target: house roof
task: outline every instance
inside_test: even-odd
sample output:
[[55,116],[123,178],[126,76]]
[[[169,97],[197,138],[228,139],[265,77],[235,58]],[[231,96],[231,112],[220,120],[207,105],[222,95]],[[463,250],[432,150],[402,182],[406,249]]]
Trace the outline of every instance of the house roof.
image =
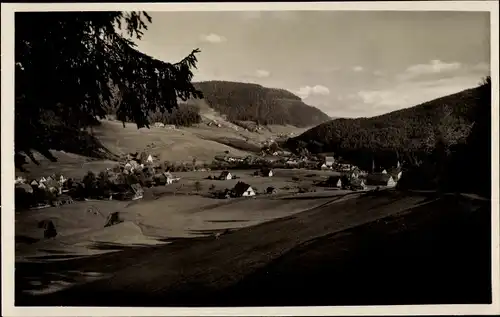
[[135,193],[143,193],[143,189],[141,185],[137,183],[131,185],[130,186],[134,192]]
[[233,189],[236,194],[241,194],[248,190],[248,189],[252,187],[250,185],[243,182],[238,182]]

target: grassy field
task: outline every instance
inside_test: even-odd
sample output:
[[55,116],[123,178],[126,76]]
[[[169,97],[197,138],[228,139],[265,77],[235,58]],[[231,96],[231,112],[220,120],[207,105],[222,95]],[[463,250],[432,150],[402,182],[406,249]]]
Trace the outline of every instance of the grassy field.
[[[257,224],[293,214],[321,204],[335,196],[348,193],[348,191],[318,189],[314,196],[303,194],[297,196],[298,187],[312,187],[313,182],[324,179],[333,172],[294,170],[276,170],[274,177],[255,177],[252,170],[237,170],[232,172],[240,178],[229,180],[210,180],[206,178],[211,175],[217,176],[221,171],[174,173],[180,178],[179,182],[169,185],[145,189],[144,199],[130,202],[116,201],[88,201],[37,210],[16,212],[16,255],[19,261],[48,258],[55,259],[54,253],[76,256],[107,252],[111,250],[96,250],[93,245],[102,243],[119,245],[142,244],[151,244],[153,240],[164,241],[173,238],[194,237],[212,233],[218,230],[241,228]],[[252,198],[215,199],[209,196],[211,191],[234,187],[239,180],[249,183],[259,195]],[[43,229],[37,228],[38,222],[47,219],[53,220],[59,234],[55,240],[43,240]],[[104,228],[107,216],[114,212],[119,212],[124,222],[131,223],[117,228]],[[277,194],[266,194],[266,189],[269,185],[279,190]],[[296,196],[306,198],[301,200],[294,199]],[[200,185],[198,191],[195,185],[197,181]]]
[[[16,305],[169,306],[344,305],[487,303],[491,300],[489,241],[489,203],[452,196],[438,196],[434,194],[406,194],[389,191],[384,192],[333,197],[316,206],[317,200],[294,200],[283,211],[303,201],[306,210],[282,218],[227,233],[219,238],[207,237],[176,241],[167,245],[125,249],[121,252],[61,262],[34,263],[17,263],[16,268]],[[64,284],[79,286],[42,296],[44,289]],[[233,210],[218,209],[220,215],[232,216],[236,209],[242,211],[249,199]],[[83,284],[81,275],[92,274],[97,280]],[[258,212],[258,199],[247,211]],[[189,217],[194,219],[200,215],[194,214]],[[472,255],[475,261],[466,261]]]
[[[192,127],[175,129],[159,128],[154,127],[137,129],[136,124],[126,123],[124,128],[121,122],[103,120],[100,126],[93,128],[93,133],[109,151],[118,155],[145,150],[148,146],[148,152],[159,155],[160,161],[184,162],[191,163],[194,158],[199,162],[211,163],[216,155],[224,155],[227,150],[231,155],[243,157],[254,153],[260,149],[261,143],[270,138],[275,137],[278,133],[301,132],[305,129],[288,126],[271,126],[264,130],[257,132],[249,132],[241,129],[237,131],[229,126],[211,127],[201,124]],[[26,166],[27,172],[16,171],[16,174],[31,177],[47,176],[55,172],[62,172],[69,177],[81,177],[90,170],[98,172],[108,167],[112,167],[117,162],[102,160],[98,160],[83,156],[59,151],[51,151],[59,162],[52,162],[39,155],[34,156],[42,163],[38,165],[31,162]]]

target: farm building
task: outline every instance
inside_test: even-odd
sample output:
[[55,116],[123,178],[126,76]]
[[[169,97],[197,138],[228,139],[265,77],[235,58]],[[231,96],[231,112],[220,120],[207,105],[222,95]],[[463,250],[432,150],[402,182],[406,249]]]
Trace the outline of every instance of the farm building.
[[386,173],[390,175],[391,175],[396,182],[401,179],[402,175],[402,171],[401,168],[395,167],[397,168],[388,169],[390,170]]
[[133,194],[132,200],[142,199],[144,194],[144,191],[141,185],[137,183],[130,185],[130,186],[132,190],[134,195]]
[[47,190],[53,193],[62,194],[62,188],[60,184],[56,181],[50,177],[49,177],[45,183]]
[[170,172],[163,172],[165,173],[155,175],[154,178],[155,183],[159,185],[168,185],[173,183],[175,179]]
[[220,174],[219,179],[222,180],[231,180],[232,178],[232,176],[230,172],[228,171],[224,171]]
[[328,167],[332,167],[335,162],[334,157],[332,156],[326,156],[325,159],[325,165]]
[[159,122],[155,122],[154,126],[160,128],[166,127],[165,126],[163,123]]
[[365,190],[367,187],[364,181],[365,180],[359,179],[355,179],[351,180],[351,185],[350,183],[351,189],[356,190]]
[[15,184],[21,184],[26,182],[26,179],[22,177],[20,177],[20,176],[15,179]]
[[260,175],[266,177],[271,177],[273,176],[273,172],[272,169],[266,168],[262,168],[260,171]]
[[351,179],[355,179],[359,178],[360,174],[360,172],[358,168],[357,167],[353,167],[349,173],[348,172],[348,177]]
[[244,197],[255,196],[255,192],[251,186],[250,185],[243,182],[238,182],[233,189],[233,192],[236,197]]
[[330,176],[326,181],[326,186],[331,187],[342,188],[343,181],[341,176]]
[[397,184],[396,183],[391,175],[382,173],[376,173],[372,174],[369,174],[366,179],[366,185],[379,186],[393,187]]
[[271,187],[271,186],[267,188],[266,191],[267,194],[275,194],[277,193],[277,189],[273,187]]

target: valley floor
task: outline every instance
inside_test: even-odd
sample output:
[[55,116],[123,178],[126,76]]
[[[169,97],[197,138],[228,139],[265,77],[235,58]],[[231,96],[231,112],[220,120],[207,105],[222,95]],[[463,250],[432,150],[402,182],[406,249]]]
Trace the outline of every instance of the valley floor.
[[[276,199],[289,214],[285,217],[227,233],[219,237],[209,236],[190,239],[174,239],[167,245],[141,247],[124,247],[123,251],[72,260],[40,263],[18,262],[16,266],[16,305],[67,306],[166,306],[357,305],[491,303],[490,208],[487,202],[460,196],[408,193],[383,191],[376,193],[358,193],[327,198],[299,199],[282,198]],[[252,210],[259,213],[258,203],[256,199],[246,201],[233,210],[220,210],[220,220],[233,220]],[[48,286],[59,287],[60,291],[44,294],[41,290]],[[262,210],[261,216],[272,212],[273,208]],[[251,207],[243,209],[244,203],[253,203]],[[192,213],[190,219],[198,218],[197,213]],[[200,209],[200,215],[210,208]],[[239,210],[242,214],[234,215],[234,210]],[[77,286],[64,289],[70,283]],[[302,209],[295,206],[303,203]]]

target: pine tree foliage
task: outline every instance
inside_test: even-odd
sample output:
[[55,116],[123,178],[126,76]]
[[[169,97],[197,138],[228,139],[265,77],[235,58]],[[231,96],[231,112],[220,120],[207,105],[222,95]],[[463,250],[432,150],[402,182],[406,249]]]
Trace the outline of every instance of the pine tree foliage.
[[138,128],[149,127],[148,112],[169,111],[177,107],[178,99],[201,98],[203,94],[191,84],[193,74],[191,70],[196,67],[198,48],[182,60],[173,64],[160,61],[136,50],[135,38],[140,40],[152,18],[145,12],[22,12],[15,15],[15,107],[16,163],[23,163],[22,154],[30,156],[33,149],[52,159],[49,150],[60,146],[62,135],[96,124],[98,118],[103,118],[109,108],[116,108],[119,117],[130,118],[136,123]]

